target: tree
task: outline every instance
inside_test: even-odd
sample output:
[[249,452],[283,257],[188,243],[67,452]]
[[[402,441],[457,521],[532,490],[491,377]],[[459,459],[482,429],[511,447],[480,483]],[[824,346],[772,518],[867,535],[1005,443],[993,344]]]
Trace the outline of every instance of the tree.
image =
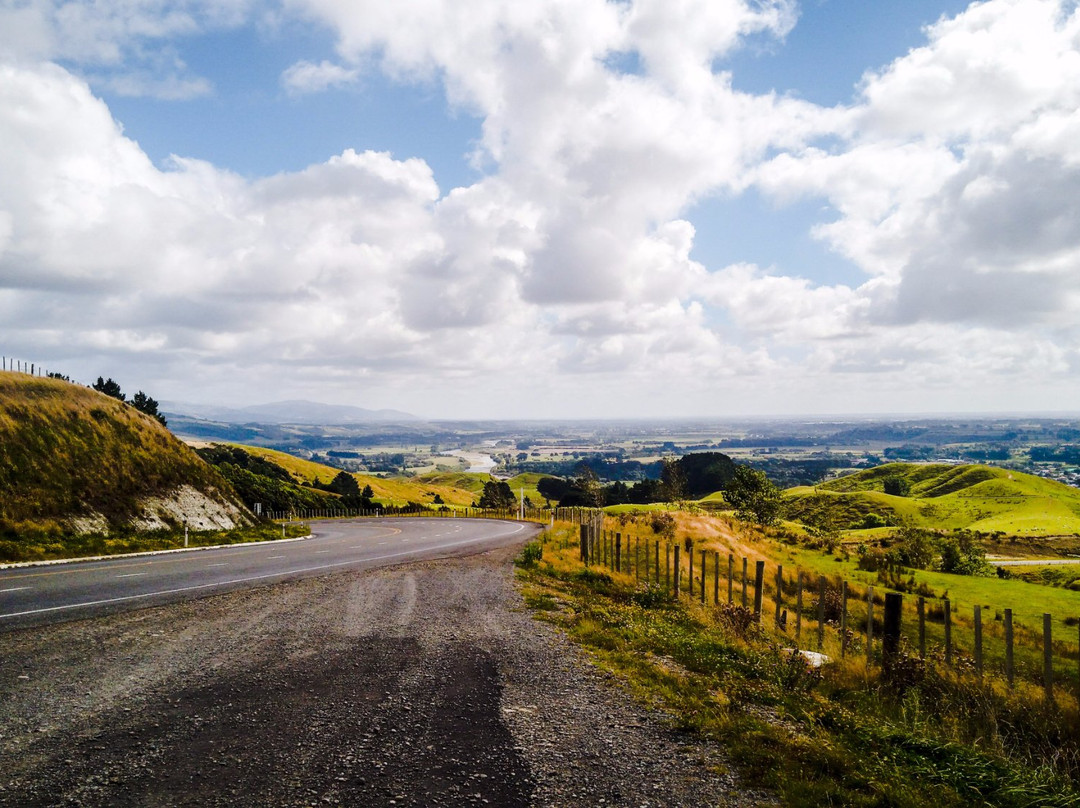
[[163,415],[160,414],[157,401],[140,390],[133,397],[130,403],[137,410],[153,417],[159,421],[163,426],[167,426],[167,422]]
[[904,526],[898,532],[894,546],[890,552],[898,563],[904,566],[922,569],[926,569],[930,567],[936,557],[936,543],[934,535],[928,531],[910,526]]
[[661,474],[661,489],[664,499],[669,502],[675,502],[685,498],[687,490],[686,476],[678,460],[666,458],[661,461],[662,465]]
[[121,401],[125,401],[126,397],[122,391],[118,383],[110,378],[106,380],[99,376],[97,380],[92,386],[93,389],[106,395]]
[[682,456],[677,462],[685,477],[686,485],[686,497],[699,498],[725,488],[734,475],[735,465],[731,458],[721,452],[696,452]]
[[564,496],[560,498],[560,507],[602,507],[604,503],[605,492],[596,473],[590,467],[582,465],[579,476],[575,478]]
[[370,485],[366,485],[361,493],[361,497],[368,500],[372,499],[374,495],[373,491]]
[[479,507],[489,509],[512,509],[516,504],[515,497],[508,483],[501,481],[486,481],[484,485],[483,491],[479,500]]
[[606,489],[605,494],[605,505],[617,505],[629,502],[629,488],[623,481],[617,481]]
[[744,465],[738,465],[733,478],[724,491],[725,500],[736,509],[736,514],[740,519],[757,521],[761,526],[775,523],[779,516],[782,504],[782,491],[773,484],[763,472]]
[[344,497],[361,497],[361,492],[358,483],[354,476],[344,471],[340,471],[325,489]]
[[891,475],[883,479],[883,487],[884,493],[891,495],[905,497],[909,496],[911,487],[910,481],[906,478],[900,475]]
[[537,486],[538,491],[547,501],[559,501],[565,496],[570,487],[570,483],[562,478],[554,477],[543,477],[538,481]]
[[991,575],[993,568],[986,559],[985,549],[969,532],[960,530],[941,541],[941,571],[949,573],[963,575],[982,576]]

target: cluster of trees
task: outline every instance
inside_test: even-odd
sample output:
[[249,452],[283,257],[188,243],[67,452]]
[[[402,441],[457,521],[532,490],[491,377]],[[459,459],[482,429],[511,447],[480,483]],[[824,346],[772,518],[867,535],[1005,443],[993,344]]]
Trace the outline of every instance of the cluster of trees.
[[599,507],[622,504],[643,504],[697,499],[723,489],[726,500],[735,507],[738,516],[765,524],[771,524],[779,517],[781,506],[781,491],[763,472],[734,463],[728,456],[718,452],[700,452],[662,461],[659,479],[643,479],[630,486],[619,480],[605,486],[589,465],[579,466],[576,477],[569,480],[551,477],[540,479],[537,490],[550,502],[557,502],[560,507]]
[[[217,445],[195,449],[200,457],[215,468],[232,486],[246,506],[252,510],[257,502],[267,511],[284,511],[327,508],[330,501],[328,494],[297,484],[286,470],[271,461],[248,452],[241,448]],[[347,505],[354,508],[366,506]]]
[[861,543],[857,549],[860,568],[871,571],[901,567],[920,569],[938,569],[944,572],[963,575],[987,576],[994,574],[994,568],[987,562],[985,549],[974,534],[966,530],[956,530],[946,535],[927,530],[908,526],[903,528],[880,548],[871,548]]
[[1034,462],[1058,462],[1074,464],[1080,464],[1080,446],[1070,445],[1061,445],[1057,446],[1034,446],[1029,449],[1030,459]]
[[735,463],[727,456],[718,452],[704,452],[686,455],[678,459],[665,459],[661,462],[659,479],[647,478],[628,485],[620,479],[605,486],[590,463],[581,463],[576,468],[576,476],[571,479],[543,478],[538,485],[538,490],[548,501],[556,502],[563,507],[598,507],[621,504],[645,504],[655,502],[670,502],[699,498],[713,492],[724,489],[735,473]]
[[580,458],[561,460],[530,460],[518,453],[515,462],[504,463],[507,473],[524,473],[529,472],[568,477],[579,475],[586,468],[590,469],[598,478],[615,481],[639,481],[660,473],[660,463],[643,463],[632,460],[623,460],[618,453],[597,452]]
[[372,509],[374,505],[373,500],[374,493],[369,484],[361,490],[357,480],[353,475],[345,471],[341,471],[328,483],[323,483],[317,479],[311,486],[338,495],[340,499],[340,504],[343,508],[359,510]]
[[899,475],[891,475],[883,479],[883,492],[890,495],[904,497],[909,496],[911,488],[910,482],[906,477]]
[[[159,411],[159,405],[157,401],[140,390],[133,396],[131,400],[126,402],[137,410],[157,419],[163,426],[167,426],[167,421]],[[91,387],[97,391],[123,402],[126,401],[126,396],[122,391],[120,385],[111,378],[104,379],[100,376]],[[66,377],[62,377],[58,374],[50,374],[50,376],[70,381]]]

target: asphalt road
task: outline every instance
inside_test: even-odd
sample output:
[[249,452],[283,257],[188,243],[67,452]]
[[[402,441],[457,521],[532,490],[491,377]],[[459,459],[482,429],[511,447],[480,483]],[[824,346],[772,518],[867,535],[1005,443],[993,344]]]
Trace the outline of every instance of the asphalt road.
[[533,525],[497,520],[423,518],[395,519],[374,519],[312,522],[312,539],[253,545],[238,545],[222,548],[0,570],[0,632],[90,617],[128,609],[174,602],[243,588],[326,574],[336,570],[384,567],[400,563],[476,553],[521,542],[538,529]]

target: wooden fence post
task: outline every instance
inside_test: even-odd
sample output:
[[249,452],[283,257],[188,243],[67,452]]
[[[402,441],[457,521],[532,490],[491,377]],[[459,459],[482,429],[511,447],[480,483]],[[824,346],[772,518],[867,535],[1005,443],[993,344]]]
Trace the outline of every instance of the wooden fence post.
[[694,557],[693,548],[691,547],[687,552],[689,568],[689,573],[687,590],[688,598],[692,600],[694,593]]
[[801,570],[797,572],[797,574],[795,630],[796,647],[798,647],[801,639],[801,628],[803,604],[803,574]]
[[670,593],[673,591],[671,587],[671,546],[667,544],[665,546],[666,553],[665,564],[665,592]]
[[778,563],[776,576],[775,619],[775,626],[780,627],[782,604],[782,582],[783,566]]
[[656,586],[658,586],[660,582],[660,569],[659,562],[660,558],[659,551],[659,540],[655,540],[655,544],[654,573]]
[[719,605],[719,592],[720,570],[720,556],[719,551],[714,551],[714,605]]
[[734,570],[734,558],[733,554],[729,553],[728,560],[728,595],[727,600],[728,604],[733,604],[733,592]]
[[579,529],[580,535],[580,559],[587,567],[589,562],[588,553],[587,528],[582,524]]
[[1011,609],[1007,608],[1004,611],[1005,658],[1005,668],[1008,685],[1010,689],[1014,686],[1014,669],[1013,646],[1013,615]]
[[925,596],[919,596],[917,603],[917,608],[919,624],[919,651],[920,659],[925,659],[925,643],[926,639],[925,626]]
[[762,600],[764,584],[765,561],[757,561],[755,567],[755,579],[754,610],[755,622],[760,623],[762,607]]
[[701,562],[700,575],[701,579],[700,600],[703,605],[706,601],[706,596],[705,592],[706,584],[706,552],[703,548],[701,551]]
[[887,667],[894,664],[899,654],[902,618],[902,594],[889,592],[885,596],[883,635],[883,665]]
[[622,552],[622,536],[620,532],[616,532],[615,537],[614,562],[614,567],[617,572],[621,572]]
[[673,567],[674,585],[674,595],[677,600],[680,594],[681,574],[680,546],[677,543],[674,547],[674,563]]

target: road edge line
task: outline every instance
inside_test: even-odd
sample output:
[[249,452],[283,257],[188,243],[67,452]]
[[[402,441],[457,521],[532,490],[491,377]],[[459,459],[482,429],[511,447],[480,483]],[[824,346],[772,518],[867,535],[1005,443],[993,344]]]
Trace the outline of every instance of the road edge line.
[[253,542],[238,542],[226,544],[166,549],[167,550],[148,551],[59,559],[54,559],[20,562],[0,563],[0,570],[96,561],[199,551],[216,549],[233,548],[295,542],[313,538],[314,534],[304,536]]

